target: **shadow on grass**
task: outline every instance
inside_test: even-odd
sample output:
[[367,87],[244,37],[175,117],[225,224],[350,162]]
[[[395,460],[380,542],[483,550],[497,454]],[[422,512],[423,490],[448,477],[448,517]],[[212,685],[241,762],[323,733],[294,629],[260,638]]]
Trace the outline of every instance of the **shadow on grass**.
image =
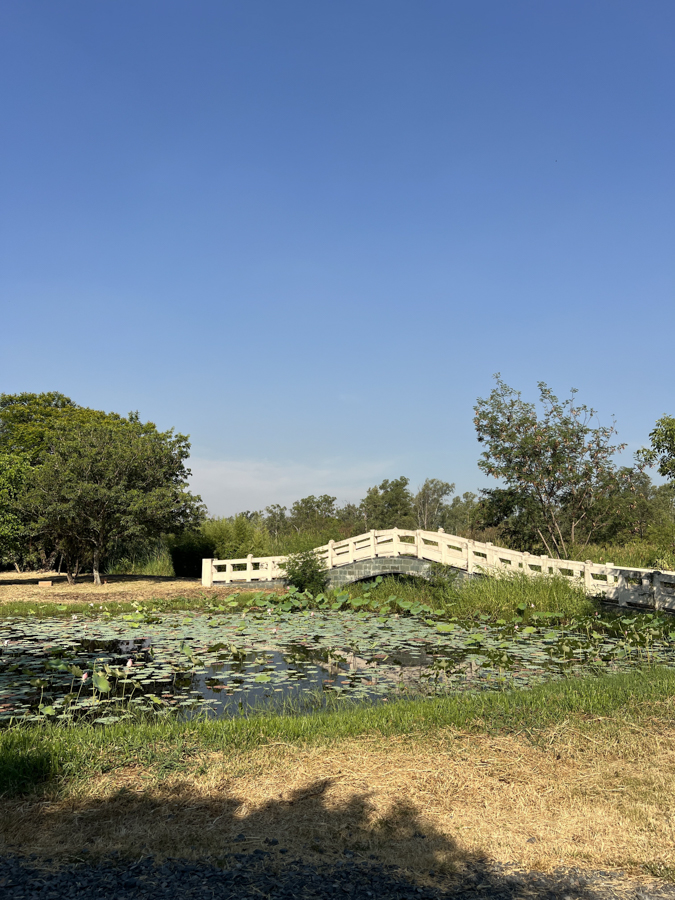
[[0,797],[33,794],[45,788],[60,775],[64,761],[64,754],[49,748],[31,746],[29,735],[17,732],[10,736],[4,734],[0,749]]
[[[477,853],[468,851],[452,836],[435,829],[420,810],[402,798],[385,809],[377,809],[368,793],[345,790],[339,775],[308,782],[300,790],[284,791],[283,775],[273,789],[277,796],[247,797],[236,795],[236,779],[212,787],[208,797],[185,782],[144,790],[130,772],[130,783],[103,800],[71,800],[61,803],[5,801],[0,805],[0,882],[5,900],[27,895],[46,881],[45,864],[53,867],[48,876],[50,896],[72,896],[72,885],[77,881],[82,896],[136,897],[140,888],[158,898],[308,897],[353,896],[361,898],[434,898],[458,896],[512,900],[526,896],[592,898],[608,896],[560,874],[549,876],[531,872],[512,877]],[[17,776],[30,779],[30,767]]]

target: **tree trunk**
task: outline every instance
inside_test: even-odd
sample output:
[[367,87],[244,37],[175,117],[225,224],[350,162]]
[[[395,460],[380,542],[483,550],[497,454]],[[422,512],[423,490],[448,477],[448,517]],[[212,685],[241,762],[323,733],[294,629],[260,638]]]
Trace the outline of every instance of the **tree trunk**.
[[76,583],[73,575],[72,567],[68,559],[66,562],[66,575],[68,584],[72,585]]
[[17,562],[15,561],[13,562],[14,566],[17,572],[17,573],[21,574],[21,569]]
[[98,548],[95,548],[93,554],[93,569],[94,583],[100,586],[101,582],[99,567],[100,563],[100,552]]

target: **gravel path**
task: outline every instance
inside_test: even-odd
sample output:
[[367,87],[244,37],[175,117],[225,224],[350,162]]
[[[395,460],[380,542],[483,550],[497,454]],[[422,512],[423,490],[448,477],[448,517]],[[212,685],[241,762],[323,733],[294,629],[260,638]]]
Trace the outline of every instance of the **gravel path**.
[[444,898],[464,898],[470,900],[624,900],[675,900],[675,885],[660,883],[648,886],[612,873],[592,873],[566,870],[547,875],[536,873],[511,873],[499,866],[474,869],[451,887],[416,886],[398,869],[346,859],[333,866],[318,868],[298,860],[279,863],[269,852],[257,851],[250,854],[237,854],[224,869],[212,864],[172,860],[157,865],[150,858],[131,865],[111,860],[90,864],[84,863],[52,869],[31,858],[11,856],[0,858],[0,897],[4,900],[127,900],[146,897],[161,900],[240,900],[247,898],[268,898],[272,900],[319,900],[323,898],[352,898],[356,900],[440,900]]

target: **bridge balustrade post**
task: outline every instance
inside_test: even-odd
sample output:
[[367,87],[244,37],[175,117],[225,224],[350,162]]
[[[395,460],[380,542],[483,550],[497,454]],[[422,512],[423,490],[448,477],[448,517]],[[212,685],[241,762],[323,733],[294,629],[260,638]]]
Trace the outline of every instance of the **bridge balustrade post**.
[[372,558],[377,558],[377,544],[376,533],[373,528],[370,532],[370,538],[371,554]]
[[421,530],[417,529],[415,533],[416,552],[417,558],[422,558],[423,543],[422,534]]
[[326,568],[330,570],[333,566],[333,553],[334,553],[333,549],[335,541],[331,539],[328,541],[328,545],[326,561]]
[[586,560],[584,566],[584,586],[586,591],[589,592],[593,586],[593,582],[591,568],[593,564],[591,560]]
[[393,531],[392,550],[392,556],[396,557],[400,556],[400,538],[398,534],[398,529],[399,528],[395,527],[391,530]]
[[248,554],[247,559],[246,570],[247,576],[252,576],[247,578],[247,580],[250,581],[252,580],[253,566],[252,560],[253,558],[252,554]]
[[474,542],[471,540],[467,540],[466,545],[467,574],[471,575],[474,571],[473,546]]
[[202,586],[207,587],[212,587],[213,583],[214,559],[202,559]]
[[490,542],[486,542],[486,568],[494,568],[495,564],[495,554],[493,548],[493,544]]

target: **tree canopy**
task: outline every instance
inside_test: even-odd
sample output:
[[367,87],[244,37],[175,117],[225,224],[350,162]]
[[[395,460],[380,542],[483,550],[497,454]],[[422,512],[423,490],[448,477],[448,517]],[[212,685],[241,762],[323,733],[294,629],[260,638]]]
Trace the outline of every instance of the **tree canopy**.
[[80,565],[91,564],[96,582],[100,583],[100,565],[117,547],[197,526],[205,514],[199,498],[189,494],[186,463],[190,445],[187,437],[172,430],[160,432],[153,423],[142,423],[136,413],[127,417],[81,407],[59,392],[37,394],[0,395],[0,548],[5,556],[22,541],[39,544],[43,561],[62,555],[70,581]]
[[0,451],[0,555],[5,555],[15,549],[20,540],[23,533],[23,524],[18,509],[17,502],[23,488],[28,470],[28,461],[23,454],[11,454]]
[[509,387],[496,375],[496,385],[487,399],[479,398],[475,407],[475,425],[479,441],[486,446],[478,465],[484,473],[504,481],[505,487],[485,494],[502,517],[513,514],[529,523],[550,555],[567,556],[567,545],[587,542],[612,515],[614,498],[618,495],[623,480],[612,459],[625,445],[611,443],[616,427],[591,424],[596,414],[592,408],[575,402],[575,390],[566,401],[560,401],[543,381],[538,384],[542,415],[538,416],[535,404],[523,401],[520,393]]
[[655,427],[650,434],[651,448],[642,451],[641,457],[650,465],[658,464],[659,474],[671,481],[675,481],[675,417],[665,415],[656,422]]

